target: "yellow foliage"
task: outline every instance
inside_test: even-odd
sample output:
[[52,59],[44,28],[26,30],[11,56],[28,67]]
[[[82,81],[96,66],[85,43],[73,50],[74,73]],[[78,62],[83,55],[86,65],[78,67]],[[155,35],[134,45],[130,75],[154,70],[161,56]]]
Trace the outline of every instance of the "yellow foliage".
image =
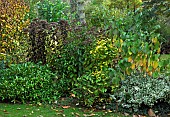
[[131,55],[128,59],[128,62],[132,62],[133,61]]
[[131,67],[134,71],[135,68],[135,65],[137,64],[133,63]]
[[[13,42],[20,41],[24,40],[22,31],[27,25],[28,27],[29,21],[25,21],[24,18],[28,10],[29,10],[27,6],[25,5],[24,0],[0,0],[0,17],[1,27],[2,27],[0,31],[0,44],[1,42],[0,48],[0,52],[2,56],[1,55],[0,60],[5,60],[6,57],[4,56],[11,56],[15,54],[15,55],[15,57],[19,55],[16,55],[16,53],[20,53],[17,51],[23,50],[23,48],[21,49],[20,47],[23,45],[18,45],[15,43]],[[12,57],[7,57],[9,58],[13,58],[14,56]]]
[[154,44],[158,42],[158,39],[157,38],[153,38],[152,41]]
[[158,54],[160,54],[161,49],[159,48],[157,51]]
[[129,69],[127,67],[126,69],[126,74],[129,75],[130,75]]
[[[159,72],[160,71],[159,66],[159,59],[156,57],[152,57],[156,55],[157,54],[153,54],[153,51],[151,50],[150,49],[150,53],[138,52],[138,55],[137,53],[135,58],[132,52],[132,54],[128,52],[127,55],[128,57],[129,55],[128,60],[128,62],[131,63],[130,69],[131,68],[132,70],[136,69],[141,68],[140,70],[147,72],[150,76],[151,75],[155,72]],[[155,43],[159,44],[159,40],[158,42],[157,38],[153,38],[152,41],[154,43]],[[158,48],[157,52],[160,52],[160,48]],[[130,71],[126,70],[126,73],[129,74],[129,72]],[[133,57],[135,59],[132,59],[132,55]],[[130,48],[127,49],[130,50]],[[144,47],[146,46],[141,46]],[[148,69],[151,68],[153,69]],[[153,44],[152,46],[154,46]],[[153,59],[154,58],[156,59]]]
[[158,66],[158,61],[153,61],[152,64],[152,65],[155,70]]
[[121,38],[120,40],[120,44],[122,45],[123,44],[123,40]]
[[152,72],[151,71],[147,73],[149,74],[147,75],[152,76]]

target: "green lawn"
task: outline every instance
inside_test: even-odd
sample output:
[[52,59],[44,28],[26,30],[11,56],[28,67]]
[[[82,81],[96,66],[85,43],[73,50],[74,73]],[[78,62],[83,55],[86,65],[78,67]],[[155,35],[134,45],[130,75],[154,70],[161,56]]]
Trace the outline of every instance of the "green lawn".
[[97,111],[84,109],[76,107],[62,108],[62,106],[60,107],[56,107],[48,105],[44,106],[45,105],[37,106],[33,105],[19,104],[14,104],[0,103],[0,117],[90,117],[88,116],[93,117],[124,117],[124,115],[117,113],[116,114],[112,112],[104,111]]

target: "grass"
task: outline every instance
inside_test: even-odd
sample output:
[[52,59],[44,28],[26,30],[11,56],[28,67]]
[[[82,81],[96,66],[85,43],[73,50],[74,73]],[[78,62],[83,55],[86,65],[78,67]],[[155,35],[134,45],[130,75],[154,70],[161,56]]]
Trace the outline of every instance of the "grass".
[[36,106],[20,104],[7,104],[1,103],[0,106],[0,117],[25,117],[23,116],[28,117],[39,117],[37,116],[42,117],[42,116],[44,117],[48,115],[50,117],[54,117],[56,116],[55,114],[55,110],[54,112],[51,108],[50,110],[50,107],[46,107],[46,108],[42,106]]
[[123,115],[119,113],[114,114],[116,113],[105,111],[97,111],[84,109],[76,107],[72,107],[66,108],[65,109],[61,107],[56,107],[49,105],[43,105],[39,106],[24,104],[14,104],[0,103],[0,117],[90,117],[123,117]]

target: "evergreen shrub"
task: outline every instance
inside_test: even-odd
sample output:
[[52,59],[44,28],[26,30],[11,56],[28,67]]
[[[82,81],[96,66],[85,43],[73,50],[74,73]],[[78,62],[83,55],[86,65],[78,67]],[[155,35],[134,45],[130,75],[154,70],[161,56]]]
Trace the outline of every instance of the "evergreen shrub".
[[24,103],[50,103],[55,101],[59,96],[58,90],[57,89],[57,85],[54,81],[55,77],[55,74],[51,72],[51,71],[48,65],[43,66],[39,63],[40,64],[36,64],[29,62],[25,63],[19,64],[13,64],[9,67],[11,68],[1,69],[0,72],[0,100],[3,101],[11,102],[15,103],[19,102]]

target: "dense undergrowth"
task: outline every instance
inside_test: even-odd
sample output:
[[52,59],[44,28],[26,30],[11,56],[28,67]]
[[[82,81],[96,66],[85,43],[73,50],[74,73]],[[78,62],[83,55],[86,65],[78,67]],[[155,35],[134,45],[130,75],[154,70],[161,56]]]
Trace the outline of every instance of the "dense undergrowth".
[[[134,3],[131,0],[128,4],[122,1],[122,6],[115,3],[105,4],[107,2],[103,0],[100,4],[95,0],[87,5],[85,11],[87,15],[87,24],[82,24],[76,20],[76,15],[70,15],[70,9],[67,4],[59,0],[53,2],[46,0],[42,2],[24,1],[19,0],[16,2],[9,0],[5,1],[1,0],[1,14],[0,51],[0,100],[4,101],[28,103],[52,103],[61,96],[68,96],[71,94],[78,100],[80,104],[90,107],[103,103],[119,103],[119,105],[124,105],[123,108],[132,110],[132,112],[139,112],[140,108],[144,105],[151,109],[158,103],[164,103],[169,104],[169,92],[170,88],[168,83],[170,76],[168,65],[170,60],[161,59],[161,51],[165,51],[165,49],[168,44],[169,26],[166,19],[169,19],[167,8],[168,1],[152,3],[153,1],[144,4],[143,2]],[[165,3],[164,14],[159,14],[159,8],[164,6],[161,5]],[[155,3],[157,6],[157,11],[151,12]],[[166,26],[165,31],[162,31],[162,26]],[[13,9],[14,14],[10,15],[11,9]],[[17,10],[22,9],[23,14]],[[133,4],[135,7],[127,7]],[[132,74],[137,72],[137,75]],[[6,4],[9,3],[14,5]]]

